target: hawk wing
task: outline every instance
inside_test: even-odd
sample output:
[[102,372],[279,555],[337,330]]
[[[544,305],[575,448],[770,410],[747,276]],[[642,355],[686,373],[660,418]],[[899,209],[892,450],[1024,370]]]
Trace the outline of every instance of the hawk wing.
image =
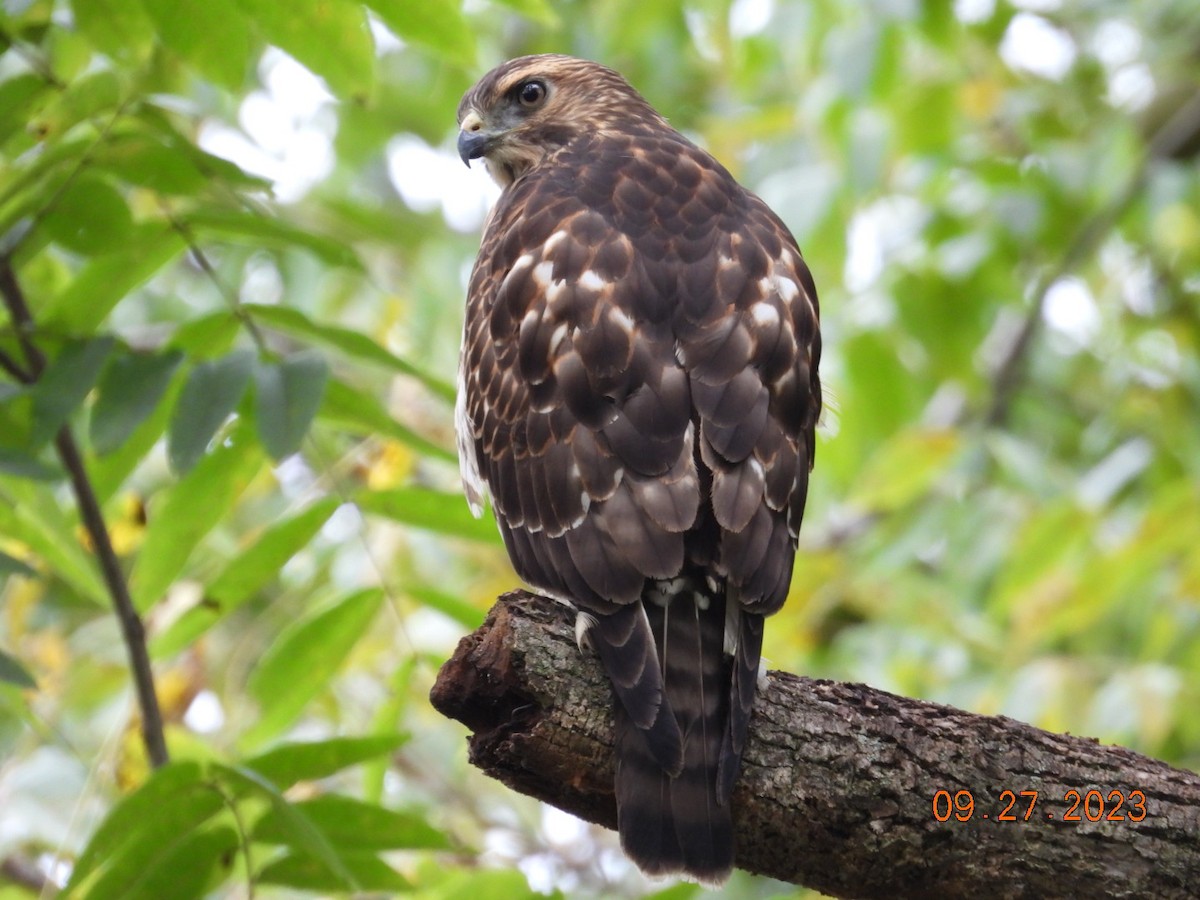
[[578,608],[618,695],[618,805],[623,846],[650,872],[687,871],[706,880],[721,880],[733,862],[729,797],[739,764],[757,679],[763,616],[777,610],[786,596],[813,452],[813,432],[819,408],[817,300],[813,283],[790,233],[758,198],[741,188],[717,162],[667,126],[639,125],[626,134],[598,133],[570,142],[530,175],[507,187],[491,217],[470,284],[461,369],[460,446],[468,495],[490,488],[501,532],[516,569],[531,585]]

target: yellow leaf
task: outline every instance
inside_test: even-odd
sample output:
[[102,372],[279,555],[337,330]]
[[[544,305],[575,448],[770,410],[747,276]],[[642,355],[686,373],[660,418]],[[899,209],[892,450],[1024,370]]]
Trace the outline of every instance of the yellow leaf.
[[146,526],[145,507],[139,494],[127,493],[122,497],[120,517],[109,525],[110,539],[118,556],[126,556],[139,549],[144,538]]
[[957,100],[959,108],[967,117],[978,120],[988,119],[994,114],[1001,98],[1002,92],[999,84],[993,78],[977,78],[965,82],[959,87]]
[[118,787],[125,793],[130,793],[145,782],[150,773],[149,763],[142,737],[140,716],[132,716],[126,726],[122,735],[115,770],[115,777]]
[[[22,638],[26,631],[30,615],[44,594],[46,582],[40,579],[15,576],[7,580],[3,594],[4,617],[9,639],[14,642]],[[19,559],[25,554],[9,554]]]
[[1165,252],[1194,252],[1200,245],[1200,218],[1192,208],[1184,203],[1178,202],[1167,206],[1154,217],[1153,232],[1157,242]]
[[373,459],[369,461],[367,471],[367,486],[373,490],[383,490],[397,487],[407,482],[412,473],[416,459],[410,448],[396,441],[386,441],[380,446]]

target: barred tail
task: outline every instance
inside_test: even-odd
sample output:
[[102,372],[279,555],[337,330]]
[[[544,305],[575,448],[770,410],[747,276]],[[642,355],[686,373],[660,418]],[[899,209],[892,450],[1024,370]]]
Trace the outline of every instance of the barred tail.
[[[616,795],[621,843],[627,855],[646,873],[656,875],[682,873],[708,884],[721,884],[728,876],[733,865],[734,845],[729,794],[738,771],[753,690],[751,681],[748,699],[743,670],[747,660],[727,656],[725,598],[689,579],[682,591],[676,581],[670,597],[655,592],[642,601],[660,660],[665,708],[677,722],[682,742],[682,766],[676,775],[663,770],[652,733],[637,726],[622,703],[617,704],[617,756]],[[747,615],[735,608],[731,623],[739,631]],[[758,643],[752,642],[751,650],[757,670]]]

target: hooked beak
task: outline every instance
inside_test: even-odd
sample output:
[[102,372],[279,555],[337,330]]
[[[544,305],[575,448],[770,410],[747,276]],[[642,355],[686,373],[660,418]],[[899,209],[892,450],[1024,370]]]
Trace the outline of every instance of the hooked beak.
[[458,137],[457,145],[459,156],[468,167],[472,159],[480,158],[485,155],[491,136],[482,132],[470,133],[463,130]]
[[464,118],[460,126],[461,130],[457,142],[457,146],[460,158],[469,168],[470,160],[484,156],[494,135],[486,131],[483,126],[483,121],[477,112],[471,111]]

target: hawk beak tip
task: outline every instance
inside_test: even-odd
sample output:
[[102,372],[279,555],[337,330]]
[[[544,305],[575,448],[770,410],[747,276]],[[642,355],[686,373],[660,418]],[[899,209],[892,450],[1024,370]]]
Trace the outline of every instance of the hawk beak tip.
[[482,131],[461,131],[458,136],[457,145],[458,153],[463,162],[469,169],[471,160],[484,156],[491,136]]

